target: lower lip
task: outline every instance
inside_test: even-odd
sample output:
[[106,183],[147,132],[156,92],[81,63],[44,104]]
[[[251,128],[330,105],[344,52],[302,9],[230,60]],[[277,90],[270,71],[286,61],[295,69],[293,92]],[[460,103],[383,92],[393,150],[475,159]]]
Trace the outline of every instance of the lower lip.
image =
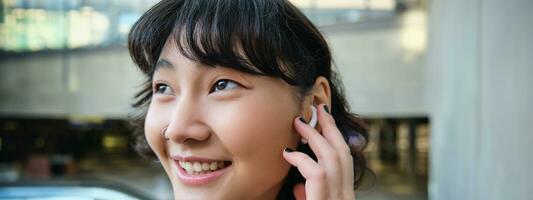
[[187,185],[194,186],[198,186],[210,183],[211,182],[222,176],[231,166],[227,166],[222,169],[202,174],[192,175],[194,174],[189,174],[179,165],[178,160],[174,162],[178,170],[177,175],[181,182],[182,182]]

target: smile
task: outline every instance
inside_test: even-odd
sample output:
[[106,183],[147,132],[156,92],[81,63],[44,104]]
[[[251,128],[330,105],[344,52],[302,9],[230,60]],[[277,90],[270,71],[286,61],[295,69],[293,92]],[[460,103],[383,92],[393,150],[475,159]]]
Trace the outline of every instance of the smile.
[[178,161],[179,166],[184,169],[187,174],[192,175],[198,175],[207,173],[219,170],[231,164],[229,161],[223,161],[203,162],[194,162]]
[[211,160],[198,158],[186,157],[188,158],[179,157],[178,159],[174,158],[174,163],[178,170],[177,175],[181,182],[187,185],[196,186],[206,184],[216,180],[227,172],[230,167],[232,163],[229,161]]

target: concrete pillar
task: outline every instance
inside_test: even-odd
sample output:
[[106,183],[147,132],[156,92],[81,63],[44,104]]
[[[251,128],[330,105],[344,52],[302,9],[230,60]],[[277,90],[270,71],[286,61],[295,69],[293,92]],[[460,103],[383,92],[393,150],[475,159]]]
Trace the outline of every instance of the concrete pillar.
[[454,199],[469,200],[473,199],[494,200],[507,199],[524,200],[533,198],[533,156],[531,144],[533,144],[533,69],[533,1],[527,0],[446,0],[444,1],[431,1],[429,5],[429,36],[427,90],[429,111],[432,128],[429,197],[433,200],[445,200]]

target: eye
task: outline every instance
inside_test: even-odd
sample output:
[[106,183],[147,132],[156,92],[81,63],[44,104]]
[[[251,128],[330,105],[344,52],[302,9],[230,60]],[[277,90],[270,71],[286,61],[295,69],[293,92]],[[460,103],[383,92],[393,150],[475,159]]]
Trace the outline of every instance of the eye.
[[211,89],[210,92],[215,92],[221,90],[228,89],[232,89],[238,87],[240,87],[241,86],[237,83],[228,79],[221,79],[216,82]]
[[154,93],[167,94],[172,94],[172,90],[171,89],[168,85],[160,83],[159,83],[155,85],[154,89]]

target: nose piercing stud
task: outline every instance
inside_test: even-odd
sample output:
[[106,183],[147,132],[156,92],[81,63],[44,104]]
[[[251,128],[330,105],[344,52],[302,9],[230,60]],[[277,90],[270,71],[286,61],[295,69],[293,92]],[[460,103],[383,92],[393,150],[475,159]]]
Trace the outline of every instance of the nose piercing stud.
[[166,127],[162,130],[162,134],[161,132],[163,138],[166,140],[168,140],[170,139],[166,137],[166,133],[167,127]]

